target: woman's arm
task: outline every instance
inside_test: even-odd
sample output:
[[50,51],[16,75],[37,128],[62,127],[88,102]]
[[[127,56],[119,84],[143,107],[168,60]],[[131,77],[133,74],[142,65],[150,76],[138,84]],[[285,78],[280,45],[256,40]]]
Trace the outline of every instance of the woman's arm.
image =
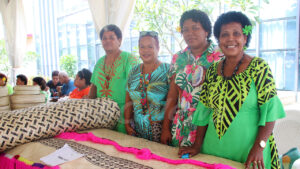
[[171,142],[172,137],[170,128],[173,118],[174,114],[176,111],[177,104],[179,92],[178,91],[176,83],[175,85],[174,74],[173,77],[171,81],[169,91],[167,97],[165,113],[162,127],[161,142],[161,143],[166,144],[172,143]]
[[189,154],[189,157],[191,157],[198,154],[199,153],[202,146],[205,135],[206,134],[207,126],[198,126],[197,129],[196,134],[196,138],[194,144],[190,147],[182,147],[180,148],[178,154],[180,158],[183,154]]
[[91,84],[91,88],[90,89],[88,98],[91,99],[95,99],[97,96],[97,87],[93,84]]
[[268,122],[264,125],[266,126],[260,126],[259,129],[258,134],[256,138],[255,142],[249,154],[246,163],[245,161],[245,165],[246,169],[250,168],[251,163],[253,163],[253,165],[258,165],[253,168],[255,168],[258,166],[258,168],[264,168],[263,153],[264,147],[261,147],[260,143],[263,141],[266,144],[273,130],[275,124],[275,120],[274,122]]
[[130,122],[133,118],[133,103],[130,97],[128,92],[126,92],[126,97],[124,109],[125,126],[127,134],[130,135],[135,135],[136,133],[132,127],[131,128]]

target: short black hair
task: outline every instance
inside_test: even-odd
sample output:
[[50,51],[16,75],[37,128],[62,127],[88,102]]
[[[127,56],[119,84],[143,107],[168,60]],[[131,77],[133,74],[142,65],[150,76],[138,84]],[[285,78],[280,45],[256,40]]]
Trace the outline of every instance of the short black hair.
[[59,71],[58,70],[54,70],[53,72],[52,70],[52,78],[54,76],[58,76],[59,75]]
[[45,82],[44,78],[40,77],[35,77],[35,79],[34,77],[32,81],[38,84],[40,87],[42,91],[46,89],[46,80]]
[[0,79],[5,78],[5,81],[4,82],[6,86],[7,80],[8,80],[6,75],[2,73],[0,73]]
[[[225,13],[224,13],[220,15],[215,23],[214,28],[214,34],[215,38],[219,41],[220,34],[221,30],[221,27],[226,24],[232,23],[233,22],[240,23],[243,29],[246,26],[252,26],[252,25],[249,19],[246,15],[241,12],[235,11],[230,11]],[[248,47],[250,42],[251,38],[252,31],[250,31],[247,36],[247,40],[245,46]]]
[[92,83],[90,82],[92,74],[91,71],[85,68],[81,69],[83,70],[78,71],[77,75],[78,75],[80,79],[85,79],[85,81],[86,85],[90,85]]
[[106,32],[111,31],[115,33],[118,39],[122,39],[122,33],[119,27],[113,24],[108,24],[110,25],[107,25],[101,29],[100,34],[100,39],[102,40],[104,32]]
[[180,21],[180,25],[181,29],[182,32],[183,25],[186,20],[191,19],[192,19],[192,21],[200,23],[204,30],[208,33],[207,38],[208,41],[211,35],[212,29],[212,27],[211,22],[207,14],[204,12],[200,10],[194,9],[186,11],[181,15]]
[[27,85],[28,81],[27,77],[25,75],[21,74],[17,75],[17,80],[18,78],[25,83],[23,84],[26,85]]

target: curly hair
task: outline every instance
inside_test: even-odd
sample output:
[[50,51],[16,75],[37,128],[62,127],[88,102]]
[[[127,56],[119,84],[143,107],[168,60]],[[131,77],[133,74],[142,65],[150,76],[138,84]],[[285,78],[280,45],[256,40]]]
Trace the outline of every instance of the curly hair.
[[212,29],[212,27],[211,22],[207,14],[204,12],[200,10],[194,9],[186,11],[181,15],[180,21],[180,25],[181,29],[182,32],[183,25],[186,20],[191,19],[192,19],[192,21],[200,23],[204,30],[208,33],[207,39],[208,41],[211,35]]
[[46,88],[46,80],[45,82],[44,78],[40,77],[35,77],[35,79],[34,77],[32,81],[36,83],[40,86],[40,87],[43,92]]
[[113,24],[110,24],[105,26],[101,29],[100,33],[100,37],[101,41],[105,32],[111,31],[115,33],[118,39],[122,39],[122,33],[119,27]]
[[27,85],[28,81],[27,77],[25,75],[21,74],[19,74],[18,76],[17,74],[17,79],[19,79],[24,82],[24,85]]
[[83,70],[78,71],[77,75],[78,75],[80,79],[85,79],[85,81],[86,85],[90,85],[92,83],[90,82],[92,74],[91,71],[85,68],[81,69]]
[[[246,26],[252,26],[252,25],[248,17],[244,14],[240,12],[234,11],[230,11],[225,13],[224,13],[220,15],[214,25],[214,34],[215,38],[219,41],[219,40],[221,29],[222,26],[233,22],[240,23],[243,29]],[[251,32],[249,32],[247,36],[247,40],[245,46],[248,47],[251,39],[252,30]]]

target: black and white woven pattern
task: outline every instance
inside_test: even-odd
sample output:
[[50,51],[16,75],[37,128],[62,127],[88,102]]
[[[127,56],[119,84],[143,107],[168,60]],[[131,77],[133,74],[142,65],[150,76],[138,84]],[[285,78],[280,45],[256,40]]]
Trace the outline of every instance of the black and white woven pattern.
[[120,114],[120,110],[117,103],[108,98],[100,98],[98,99],[72,99],[62,102],[38,106],[7,112],[0,114],[0,152],[18,145],[40,139],[52,137],[63,132],[91,129],[94,128],[114,128],[119,120]]

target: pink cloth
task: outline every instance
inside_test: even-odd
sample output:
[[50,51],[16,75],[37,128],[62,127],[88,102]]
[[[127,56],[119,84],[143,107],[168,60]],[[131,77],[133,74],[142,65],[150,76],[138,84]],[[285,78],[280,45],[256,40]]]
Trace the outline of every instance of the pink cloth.
[[170,159],[163,157],[157,155],[153,153],[148,149],[146,148],[140,149],[132,147],[125,147],[121,146],[117,143],[114,141],[108,139],[97,137],[90,132],[91,133],[83,133],[70,132],[66,133],[61,133],[60,135],[56,136],[57,138],[66,139],[72,139],[78,141],[90,141],[96,143],[107,145],[113,145],[117,150],[122,152],[134,154],[138,159],[144,160],[148,160],[152,159],[168,163],[177,165],[180,164],[190,164],[211,169],[234,169],[231,166],[222,164],[210,164],[203,162],[195,160],[189,159],[182,159],[178,160]]

